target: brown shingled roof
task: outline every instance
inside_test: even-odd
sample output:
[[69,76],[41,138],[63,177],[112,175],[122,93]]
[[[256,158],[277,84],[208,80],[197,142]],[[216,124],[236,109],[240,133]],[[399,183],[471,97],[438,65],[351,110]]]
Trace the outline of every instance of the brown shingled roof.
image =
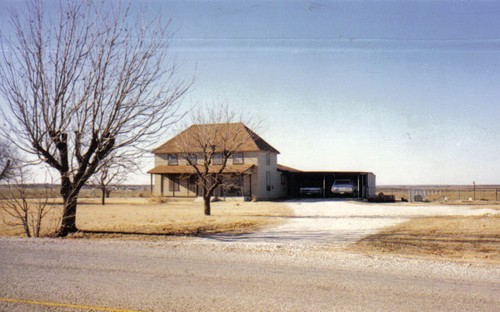
[[[188,165],[169,166],[167,165],[159,165],[148,171],[148,173],[153,174],[195,174],[196,172],[192,166]],[[247,173],[255,166],[252,164],[245,164],[243,165],[228,165],[224,168],[223,173]],[[209,172],[213,173],[214,172],[219,172],[222,166],[218,165],[210,165],[209,168]],[[200,165],[200,170],[204,170]]]
[[156,154],[179,153],[198,153],[203,151],[200,145],[202,141],[216,146],[216,151],[222,151],[224,146],[228,147],[236,152],[250,152],[265,151],[279,154],[279,151],[274,148],[263,139],[247,127],[242,123],[225,123],[221,124],[199,124],[191,126],[152,151]]

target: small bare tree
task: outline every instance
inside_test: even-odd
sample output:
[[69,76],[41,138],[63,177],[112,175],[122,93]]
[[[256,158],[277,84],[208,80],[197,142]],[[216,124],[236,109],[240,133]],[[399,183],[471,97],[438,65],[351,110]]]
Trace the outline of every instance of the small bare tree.
[[33,155],[59,173],[61,182],[60,191],[64,204],[62,220],[59,235],[64,236],[77,230],[76,223],[77,201],[81,189],[98,168],[102,161],[115,151],[125,148],[137,150],[135,157],[141,157],[149,143],[155,142],[178,117],[176,113],[179,100],[191,85],[175,79],[176,66],[168,61],[167,54],[170,39],[169,24],[160,20],[148,21],[143,15],[132,21],[129,8],[122,9],[119,2],[97,1],[60,1],[57,8],[44,8],[43,1],[32,0],[27,3],[25,12],[11,14],[13,40],[2,36],[0,64],[0,93],[4,97],[7,110],[2,112],[6,126],[0,128],[0,134],[11,139],[22,150]]
[[89,180],[88,184],[95,187],[99,188],[101,192],[101,204],[105,206],[106,198],[109,198],[111,191],[111,185],[116,184],[114,185],[124,182],[129,174],[139,170],[139,160],[133,158],[128,155],[119,155],[115,153],[103,161],[97,171]]
[[[231,110],[225,105],[216,105],[214,106],[202,106],[195,110],[191,119],[192,124],[188,130],[181,133],[178,137],[178,149],[183,152],[179,156],[187,161],[185,162],[194,169],[198,184],[201,188],[204,205],[204,215],[211,215],[211,200],[216,189],[227,181],[230,173],[226,170],[229,159],[244,146],[255,138],[256,134],[245,125],[251,125],[255,129],[261,124],[252,120],[248,116],[240,115]],[[197,156],[193,158],[193,153]]]
[[47,234],[54,233],[57,229],[58,218],[54,218],[57,208],[55,200],[57,194],[55,190],[51,188],[51,184],[45,184],[44,186],[38,187],[32,184],[30,188],[26,182],[26,171],[21,165],[15,168],[15,176],[8,180],[8,183],[3,185],[3,191],[0,195],[0,212],[4,224],[14,227],[21,227],[27,237],[40,237],[44,232]]

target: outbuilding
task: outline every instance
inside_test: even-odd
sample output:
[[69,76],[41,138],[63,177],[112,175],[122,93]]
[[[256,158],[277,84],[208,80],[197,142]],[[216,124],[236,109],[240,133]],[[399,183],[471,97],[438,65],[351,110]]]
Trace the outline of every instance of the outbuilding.
[[[325,198],[329,198],[338,196],[331,191],[333,185],[336,180],[347,180],[351,182],[355,190],[353,193],[347,194],[344,196],[362,199],[366,199],[375,196],[376,190],[376,176],[371,172],[347,171],[303,171],[296,170],[287,172],[289,189],[288,192],[289,197],[294,197],[313,196]],[[317,190],[317,192],[304,193],[300,191],[305,189]]]

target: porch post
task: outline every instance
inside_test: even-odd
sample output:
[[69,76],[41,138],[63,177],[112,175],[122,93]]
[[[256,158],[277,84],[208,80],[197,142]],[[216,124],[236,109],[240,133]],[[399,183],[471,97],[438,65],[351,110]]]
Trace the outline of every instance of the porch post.
[[172,175],[169,179],[169,183],[172,187],[172,197],[175,197],[176,180],[174,179],[174,175]]
[[249,174],[249,178],[250,188],[249,186],[250,194],[249,196],[251,199],[252,195],[252,174]]
[[164,175],[162,174],[161,173],[160,178],[161,184],[160,182],[161,188],[161,196],[164,196]]

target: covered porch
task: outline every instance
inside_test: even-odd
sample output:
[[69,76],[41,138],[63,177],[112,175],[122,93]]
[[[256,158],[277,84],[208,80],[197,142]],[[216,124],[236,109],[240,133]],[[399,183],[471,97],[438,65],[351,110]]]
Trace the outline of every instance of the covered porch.
[[[147,172],[151,174],[151,190],[154,195],[165,197],[197,197],[202,195],[202,185],[198,180],[198,176],[195,169],[192,166],[184,165],[171,166],[167,165],[159,165]],[[214,191],[214,196],[221,197],[252,197],[252,175],[254,172],[254,165],[227,165],[222,172],[223,183]],[[214,174],[220,172],[221,165],[211,165],[208,170],[209,174]],[[200,166],[199,170],[206,170]]]

